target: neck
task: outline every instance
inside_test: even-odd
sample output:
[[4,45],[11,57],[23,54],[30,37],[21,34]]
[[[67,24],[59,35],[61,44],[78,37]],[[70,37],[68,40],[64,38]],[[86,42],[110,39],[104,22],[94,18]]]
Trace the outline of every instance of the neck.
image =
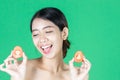
[[60,72],[63,68],[64,65],[63,58],[59,56],[56,58],[50,59],[43,57],[41,59],[43,67],[44,68],[46,68],[44,69],[50,72],[55,73]]

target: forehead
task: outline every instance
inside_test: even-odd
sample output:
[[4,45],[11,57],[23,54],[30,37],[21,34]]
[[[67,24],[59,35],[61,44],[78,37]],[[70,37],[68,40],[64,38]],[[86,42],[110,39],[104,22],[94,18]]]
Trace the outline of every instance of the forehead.
[[52,22],[48,20],[40,19],[42,18],[37,18],[33,20],[32,26],[32,30],[36,29],[41,30],[45,28],[58,28],[58,26],[57,26]]

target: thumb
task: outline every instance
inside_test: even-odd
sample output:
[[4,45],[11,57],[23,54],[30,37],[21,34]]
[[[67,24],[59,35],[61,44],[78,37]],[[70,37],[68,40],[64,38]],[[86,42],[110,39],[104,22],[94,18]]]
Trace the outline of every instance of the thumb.
[[78,75],[77,74],[77,70],[74,66],[74,57],[73,59],[69,61],[69,65],[71,74],[74,76]]
[[23,51],[23,60],[22,64],[26,64],[27,62],[27,57]]
[[73,65],[74,61],[74,57],[73,59],[69,61],[69,67],[72,68],[74,67],[74,63]]

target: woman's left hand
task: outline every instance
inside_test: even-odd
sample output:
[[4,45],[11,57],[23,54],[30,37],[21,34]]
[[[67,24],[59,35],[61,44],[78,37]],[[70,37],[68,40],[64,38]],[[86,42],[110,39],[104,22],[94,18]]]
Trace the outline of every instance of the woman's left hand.
[[70,71],[71,75],[71,79],[74,80],[88,80],[88,73],[91,67],[91,64],[84,56],[83,61],[81,67],[78,68],[74,67],[74,63],[73,65],[74,61],[74,57],[69,63]]

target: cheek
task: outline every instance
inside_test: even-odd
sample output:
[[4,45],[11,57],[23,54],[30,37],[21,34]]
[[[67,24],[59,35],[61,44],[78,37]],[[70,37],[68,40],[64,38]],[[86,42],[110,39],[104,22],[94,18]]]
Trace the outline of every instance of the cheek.
[[61,36],[62,35],[56,35],[58,34],[54,35],[55,36],[51,37],[51,39],[55,45],[58,45],[60,47],[62,44],[63,40]]
[[51,35],[53,36],[48,36],[49,40],[55,42],[61,42],[62,40],[62,36],[61,35],[56,33],[57,34]]

